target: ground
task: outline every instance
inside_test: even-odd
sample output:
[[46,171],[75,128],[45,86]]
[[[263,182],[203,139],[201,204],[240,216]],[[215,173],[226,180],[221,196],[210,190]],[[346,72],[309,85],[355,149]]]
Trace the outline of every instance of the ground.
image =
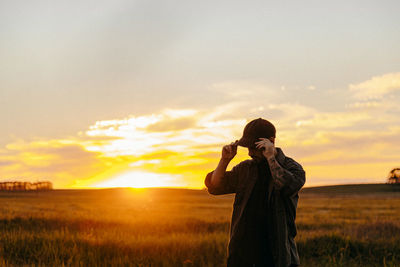
[[[70,266],[224,266],[232,205],[233,195],[213,196],[202,190],[162,189],[109,189],[105,190],[57,190],[46,192],[0,192],[0,265]],[[298,232],[296,239],[301,259],[302,266],[400,266],[400,187],[381,185],[364,185],[306,188],[300,192],[297,222]]]

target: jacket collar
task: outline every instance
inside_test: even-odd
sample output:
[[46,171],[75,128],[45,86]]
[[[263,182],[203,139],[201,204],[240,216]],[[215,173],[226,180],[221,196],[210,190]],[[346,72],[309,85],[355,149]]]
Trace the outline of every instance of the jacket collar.
[[285,159],[286,157],[281,148],[277,147],[276,148],[277,153],[275,157],[279,164],[282,166],[284,165]]

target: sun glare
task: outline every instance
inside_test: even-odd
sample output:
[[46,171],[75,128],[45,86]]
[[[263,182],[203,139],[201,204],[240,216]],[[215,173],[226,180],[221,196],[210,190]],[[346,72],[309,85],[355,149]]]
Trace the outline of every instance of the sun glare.
[[182,186],[176,180],[177,177],[171,175],[165,174],[161,174],[145,172],[137,171],[130,171],[132,172],[127,172],[116,176],[105,181],[95,184],[94,187],[103,188],[127,187],[136,188],[159,187],[177,187]]

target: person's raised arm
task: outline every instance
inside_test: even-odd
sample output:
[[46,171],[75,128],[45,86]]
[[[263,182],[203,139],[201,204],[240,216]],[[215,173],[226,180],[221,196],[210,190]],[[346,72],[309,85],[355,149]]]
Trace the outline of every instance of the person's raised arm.
[[238,141],[235,141],[228,145],[225,145],[222,149],[221,158],[217,167],[212,174],[211,180],[211,184],[213,187],[217,187],[221,184],[222,180],[223,177],[230,162],[235,156],[237,152],[237,145]]
[[285,188],[284,192],[288,195],[292,195],[298,192],[305,183],[305,173],[301,166],[298,163],[291,159],[288,160],[287,169],[280,165],[276,158],[277,151],[273,143],[268,139],[264,138],[260,138],[260,141],[256,142],[256,146],[259,150],[263,148],[263,156],[267,159],[270,169],[272,177],[274,181],[274,185],[276,189],[280,190]]

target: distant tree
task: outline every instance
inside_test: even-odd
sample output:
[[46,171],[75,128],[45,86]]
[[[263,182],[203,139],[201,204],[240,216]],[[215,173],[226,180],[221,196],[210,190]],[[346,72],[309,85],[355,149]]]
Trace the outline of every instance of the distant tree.
[[34,183],[26,182],[14,181],[11,181],[7,182],[0,182],[0,191],[41,191],[52,190],[53,188],[52,183],[48,181],[42,181]]
[[391,170],[388,176],[388,183],[391,184],[400,184],[400,168],[393,168],[395,169]]

